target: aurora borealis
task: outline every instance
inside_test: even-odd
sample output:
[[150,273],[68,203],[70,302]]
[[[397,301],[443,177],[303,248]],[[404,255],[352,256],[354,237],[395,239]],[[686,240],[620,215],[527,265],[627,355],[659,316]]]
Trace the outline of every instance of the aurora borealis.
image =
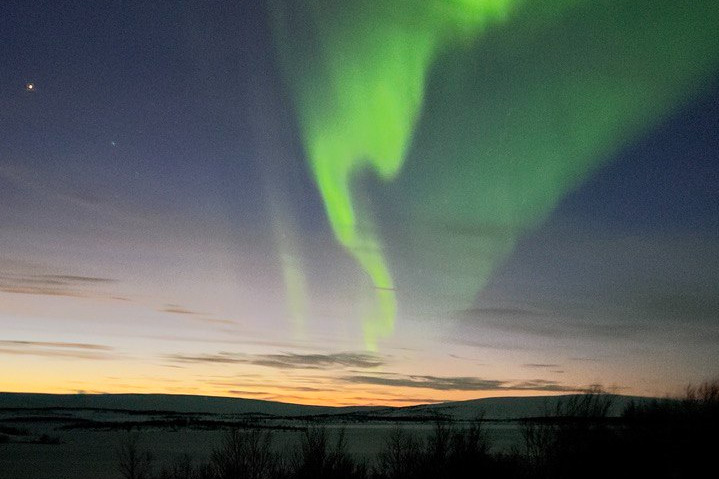
[[[386,182],[397,179],[402,170],[425,95],[428,73],[439,53],[462,40],[464,51],[437,67],[436,108],[425,113],[424,129],[411,154],[415,166],[384,201],[390,204],[411,204],[409,235],[397,243],[414,251],[427,251],[457,272],[449,281],[444,277],[425,292],[449,290],[469,304],[520,235],[547,215],[553,206],[620,142],[682,99],[716,61],[716,53],[701,46],[713,46],[713,6],[691,9],[670,5],[626,4],[613,11],[601,4],[585,5],[576,1],[575,23],[563,33],[572,40],[534,46],[535,28],[558,29],[551,23],[572,5],[563,1],[522,8],[508,1],[353,2],[351,6],[322,2],[276,2],[272,3],[280,54],[286,65],[285,73],[296,96],[297,111],[309,161],[335,235],[367,273],[377,291],[378,308],[364,329],[368,348],[376,348],[376,338],[391,334],[395,311],[394,283],[370,213],[355,205],[351,195],[354,178],[369,169]],[[421,226],[426,220],[465,224],[471,229],[490,225],[501,232],[493,237],[443,238]],[[493,31],[493,51],[485,52],[483,39],[474,39],[495,22],[504,23]],[[546,64],[532,63],[526,52],[544,59]],[[557,68],[552,79],[545,78],[547,65]],[[622,69],[622,65],[642,64],[642,69]],[[423,264],[425,256],[413,258],[412,264]],[[516,116],[510,121],[503,120],[508,111]],[[610,37],[613,43],[597,42]]]
[[486,24],[506,18],[510,10],[511,0],[458,2],[354,2],[347,5],[328,2],[271,2],[279,53],[289,82],[294,92],[309,161],[331,225],[337,239],[346,248],[368,275],[377,291],[377,306],[365,327],[365,338],[369,349],[376,349],[376,339],[392,333],[396,306],[394,284],[368,213],[361,210],[352,199],[352,180],[365,169],[371,169],[383,180],[393,180],[401,170],[423,100],[427,74],[438,51],[453,40],[470,38]]
[[711,358],[718,352],[719,240],[718,148],[719,8],[714,2],[457,0],[348,2],[273,0],[252,6],[239,2],[99,6],[90,16],[80,1],[63,10],[15,2],[2,6],[3,29],[11,38],[2,56],[0,129],[0,374],[0,389],[16,391],[143,391],[230,395],[312,403],[407,403],[497,395],[554,393],[600,383],[636,394],[661,394],[719,373]]

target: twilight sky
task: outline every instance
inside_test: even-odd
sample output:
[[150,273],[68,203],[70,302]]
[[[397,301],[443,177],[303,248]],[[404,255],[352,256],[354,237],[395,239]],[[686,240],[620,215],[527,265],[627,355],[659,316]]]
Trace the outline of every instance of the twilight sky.
[[625,394],[662,395],[719,375],[719,114],[719,6],[716,2],[531,0],[184,1],[171,2],[7,0],[0,9],[0,390],[36,392],[160,392],[232,396],[318,404],[405,404],[495,396],[561,393],[599,384]]

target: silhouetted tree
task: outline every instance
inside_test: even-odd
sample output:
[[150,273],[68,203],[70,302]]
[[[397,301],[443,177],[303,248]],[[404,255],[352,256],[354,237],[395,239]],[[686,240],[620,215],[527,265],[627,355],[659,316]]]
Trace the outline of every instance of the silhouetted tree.
[[626,470],[632,474],[648,475],[655,478],[668,478],[701,477],[714,468],[716,452],[719,448],[719,380],[687,387],[684,397],[680,399],[668,399],[630,403],[624,411],[622,436],[625,453],[623,460]]
[[192,458],[187,454],[182,454],[171,466],[164,466],[157,478],[160,479],[196,479],[197,475],[192,462]]
[[398,425],[396,425],[387,438],[384,449],[379,453],[377,468],[375,475],[389,479],[401,479],[418,477],[421,469],[421,461],[422,453],[420,444],[416,437],[407,432]]
[[230,429],[225,435],[221,447],[213,452],[211,458],[211,469],[217,479],[271,479],[278,475],[280,467],[278,458],[272,449],[272,436],[270,432],[257,429],[244,430],[238,429]]
[[486,476],[490,471],[489,443],[482,429],[480,420],[475,420],[466,427],[459,426],[441,418],[437,418],[432,433],[421,442],[415,436],[407,433],[399,425],[392,430],[387,439],[384,450],[379,454],[375,476],[390,479],[420,479],[442,477],[458,478]]
[[565,397],[558,401],[554,411],[545,413],[545,417],[525,420],[522,424],[522,435],[524,440],[526,468],[528,476],[539,478],[602,477],[609,475],[615,478],[616,472],[612,470],[617,446],[615,431],[609,426],[607,418],[615,396],[605,393],[600,387],[593,387],[584,394]]
[[[521,425],[525,449],[507,453],[492,453],[480,419],[466,425],[437,418],[433,431],[426,438],[418,438],[397,426],[391,431],[373,469],[372,479],[500,478],[537,479],[651,477],[657,479],[705,477],[715,467],[714,458],[719,446],[719,381],[688,387],[684,398],[631,402],[624,410],[621,418],[609,417],[614,397],[596,387],[585,394],[565,397],[542,417],[525,420]],[[228,431],[207,464],[194,465],[189,456],[183,456],[159,474],[155,479],[364,479],[368,477],[366,467],[355,460],[347,450],[344,429],[333,439],[325,427],[310,426],[305,430],[287,467],[272,449],[272,434],[257,429]],[[139,448],[139,437],[136,433],[125,436],[118,450],[118,469],[124,479],[152,479],[152,456]]]
[[552,454],[556,433],[554,424],[547,420],[525,419],[522,423],[522,434],[525,452],[525,460],[527,461],[529,469],[533,472],[534,477],[541,478],[548,477],[550,473],[550,465],[551,461],[550,454]]
[[118,469],[121,475],[125,479],[150,479],[152,476],[152,454],[148,451],[144,451],[140,450],[140,437],[139,433],[132,433],[128,432],[121,441],[117,450],[118,460]]
[[489,441],[483,430],[481,419],[477,418],[466,427],[456,427],[451,430],[449,452],[446,458],[448,477],[459,478],[466,478],[489,474],[492,468],[489,452]]
[[300,442],[294,458],[291,476],[297,479],[359,479],[367,476],[365,467],[357,463],[347,451],[346,446],[344,429],[340,430],[333,448],[329,443],[329,434],[325,427],[310,426],[306,429]]

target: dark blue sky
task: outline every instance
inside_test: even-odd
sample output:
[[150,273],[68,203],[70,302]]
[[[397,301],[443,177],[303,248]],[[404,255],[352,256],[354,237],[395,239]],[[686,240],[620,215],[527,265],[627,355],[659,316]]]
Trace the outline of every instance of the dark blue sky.
[[[325,355],[363,349],[362,324],[372,313],[372,286],[351,255],[336,241],[308,162],[300,117],[286,71],[284,77],[264,2],[7,1],[0,5],[0,326],[10,340],[37,343],[12,358],[48,357],[47,344],[107,344],[120,368],[128,358],[163,363],[183,353],[203,367],[240,349],[258,358],[233,359],[238,368],[258,366],[260,355],[312,350]],[[417,226],[423,202],[440,201],[422,195],[444,180],[443,169],[468,178],[484,173],[449,156],[434,166],[433,159],[493,121],[472,110],[456,114],[459,128],[443,139],[434,111],[455,117],[442,95],[459,85],[497,88],[463,95],[500,111],[517,84],[551,92],[553,67],[542,60],[543,49],[571,59],[585,54],[562,45],[565,33],[581,39],[585,8],[578,6],[560,23],[509,22],[456,54],[477,63],[455,67],[451,53],[441,59],[449,72],[428,72],[427,107],[421,112],[405,175],[385,184],[370,174],[356,183],[356,201],[373,221],[361,226],[374,233],[395,274],[398,301],[396,329],[374,354],[400,378],[417,373],[523,381],[541,379],[566,388],[605,380],[644,394],[676,386],[663,371],[647,370],[654,360],[673,364],[669,372],[697,380],[719,372],[712,359],[719,349],[719,62],[715,62],[671,106],[649,116],[640,128],[628,128],[622,144],[601,149],[596,169],[585,175],[529,228],[469,221],[444,228],[448,244],[474,235],[506,238],[486,272],[442,271],[445,256],[423,248],[446,240],[431,236],[432,226]],[[108,390],[146,388],[151,379],[113,381],[92,374],[80,354],[75,378]],[[531,377],[521,363],[560,363],[566,375]],[[476,299],[468,305],[422,288],[444,283]],[[522,125],[521,112],[509,109],[498,121],[531,131],[537,125]],[[0,389],[59,389],[53,382],[2,384]],[[227,392],[189,379],[186,391]],[[338,391],[339,370],[330,370],[325,378]],[[624,46],[617,39],[618,51],[641,51],[641,42]],[[469,72],[476,76],[453,83],[439,80]],[[169,379],[160,368],[152,376],[166,389]],[[504,80],[502,71],[527,73],[527,78]],[[388,402],[408,395],[381,396],[374,390],[373,401]],[[585,83],[611,81],[601,69]],[[624,374],[614,373],[621,361],[635,365]],[[450,355],[475,358],[462,364],[449,361]],[[559,104],[545,118],[566,116]],[[590,367],[572,361],[580,356],[597,362]],[[493,366],[477,372],[477,361]],[[529,63],[512,70],[512,61]],[[277,388],[265,397],[282,397]],[[592,49],[594,39],[579,46]],[[309,379],[295,378],[299,388]]]

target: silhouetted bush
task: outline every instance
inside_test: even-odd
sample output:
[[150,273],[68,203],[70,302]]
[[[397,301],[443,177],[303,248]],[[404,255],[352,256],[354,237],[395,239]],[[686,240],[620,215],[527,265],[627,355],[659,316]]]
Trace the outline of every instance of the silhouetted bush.
[[226,433],[221,447],[213,452],[211,460],[211,469],[216,479],[271,479],[277,477],[280,472],[280,464],[277,456],[272,449],[272,432],[255,429],[244,430],[236,429],[231,429]]
[[169,466],[165,466],[161,471],[157,477],[159,479],[196,479],[198,476],[193,464],[192,459],[188,454],[183,454],[176,462]]
[[[548,420],[527,419],[522,422],[522,436],[524,444],[525,452],[523,459],[526,463],[525,468],[533,472],[534,477],[541,478],[550,476],[550,468],[552,460],[552,454],[556,439],[556,425]],[[518,455],[514,458],[519,461],[521,457]]]
[[688,388],[683,399],[649,400],[630,403],[619,418],[608,416],[615,397],[595,388],[584,394],[562,398],[554,409],[537,418],[522,421],[523,448],[508,453],[492,452],[480,419],[468,424],[457,424],[438,418],[432,432],[426,437],[418,437],[398,427],[392,430],[376,460],[371,474],[347,452],[344,429],[334,439],[325,427],[307,427],[286,465],[272,448],[272,432],[255,429],[228,431],[208,463],[195,465],[189,456],[184,456],[152,477],[152,458],[148,452],[140,450],[138,434],[126,436],[118,452],[119,469],[124,479],[319,479],[456,479],[471,478],[534,479],[651,477],[656,478],[688,478],[703,477],[714,468],[714,457],[719,448],[719,381]]
[[118,460],[118,469],[123,479],[148,479],[152,478],[153,460],[151,453],[140,449],[140,437],[139,433],[127,433],[122,440],[117,450]]
[[423,442],[400,428],[395,428],[388,437],[384,450],[380,453],[373,477],[391,479],[419,479],[443,477],[457,478],[486,476],[494,469],[493,460],[489,452],[489,443],[482,429],[480,420],[476,420],[466,427],[458,426],[451,422],[438,419],[431,434]]
[[310,426],[305,431],[295,455],[290,476],[297,479],[360,479],[366,476],[366,470],[364,466],[357,463],[351,455],[346,451],[345,433],[344,429],[340,430],[337,439],[331,447],[328,431],[325,427]]
[[554,411],[546,413],[544,417],[524,420],[522,426],[522,433],[525,447],[524,468],[528,476],[540,478],[573,478],[579,475],[586,478],[616,477],[615,463],[617,443],[616,431],[607,417],[612,405],[614,396],[607,394],[599,387],[594,387],[584,394],[564,397],[558,401]]
[[646,474],[656,478],[701,477],[708,471],[715,469],[715,456],[719,448],[719,381],[701,383],[699,386],[688,386],[684,398],[648,401],[641,403],[630,403],[623,413],[623,442],[626,453],[623,459],[627,471],[634,474]]
[[386,441],[384,450],[380,452],[375,476],[390,479],[399,479],[419,477],[422,465],[421,462],[422,454],[421,445],[414,435],[410,434],[397,425],[390,433]]

